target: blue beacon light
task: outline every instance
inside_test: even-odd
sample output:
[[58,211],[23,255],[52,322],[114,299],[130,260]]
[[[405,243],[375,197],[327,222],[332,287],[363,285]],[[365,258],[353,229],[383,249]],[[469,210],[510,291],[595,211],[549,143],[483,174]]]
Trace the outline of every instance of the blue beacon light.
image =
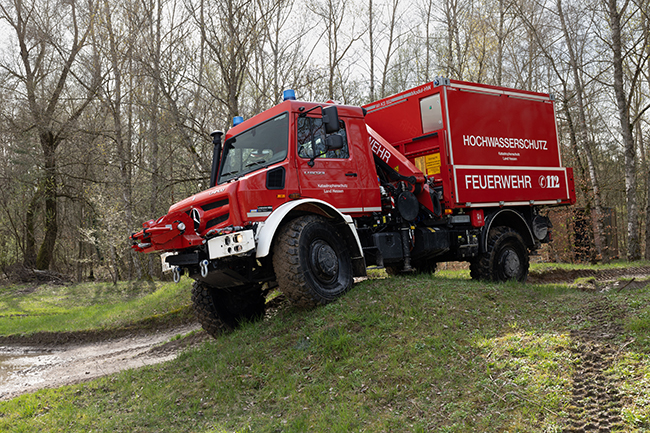
[[295,91],[291,89],[288,89],[283,91],[283,99],[284,101],[289,100],[296,100]]
[[242,116],[235,116],[233,119],[233,127],[238,125],[242,123],[244,120]]

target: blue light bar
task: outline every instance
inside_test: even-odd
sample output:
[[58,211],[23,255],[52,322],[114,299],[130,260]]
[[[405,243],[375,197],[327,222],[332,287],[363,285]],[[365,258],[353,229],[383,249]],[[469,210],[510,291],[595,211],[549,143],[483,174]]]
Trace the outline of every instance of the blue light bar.
[[283,99],[284,101],[289,100],[296,100],[295,91],[291,89],[288,89],[283,91]]
[[244,121],[243,117],[239,116],[235,116],[233,119],[233,127],[238,125],[242,123]]

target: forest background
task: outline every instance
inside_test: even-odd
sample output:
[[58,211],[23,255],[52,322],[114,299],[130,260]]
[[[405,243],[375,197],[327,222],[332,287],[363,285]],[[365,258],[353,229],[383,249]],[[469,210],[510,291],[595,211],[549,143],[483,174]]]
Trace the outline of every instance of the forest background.
[[[0,268],[7,276],[19,269],[50,269],[81,280],[96,278],[117,280],[158,276],[160,265],[157,257],[132,254],[128,237],[144,221],[162,215],[172,203],[207,187],[212,156],[211,131],[228,128],[234,115],[249,117],[281,101],[282,90],[294,88],[300,100],[333,100],[360,105],[432,80],[437,76],[550,93],[555,96],[564,165],[574,167],[579,208],[587,218],[593,260],[609,261],[614,253],[630,260],[650,257],[650,0],[228,0],[0,0]],[[608,248],[604,235],[615,214],[614,248]]]

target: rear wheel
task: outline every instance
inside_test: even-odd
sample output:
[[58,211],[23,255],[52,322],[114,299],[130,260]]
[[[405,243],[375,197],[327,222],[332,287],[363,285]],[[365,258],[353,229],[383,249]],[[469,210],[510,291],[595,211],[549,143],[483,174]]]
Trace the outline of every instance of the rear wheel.
[[206,331],[214,338],[237,327],[243,321],[254,321],[263,317],[265,309],[265,297],[261,284],[253,284],[247,287],[224,289],[215,289],[202,282],[195,281],[192,288],[192,302],[198,321]]
[[473,279],[493,281],[505,281],[512,280],[524,282],[527,279],[529,267],[529,257],[528,250],[521,236],[515,231],[509,227],[499,226],[490,231],[487,251],[476,258],[470,263],[470,274]]
[[352,262],[346,244],[334,227],[321,217],[312,215],[296,218],[285,225],[279,232],[274,250],[273,263],[276,276],[280,289],[295,305],[302,307],[310,307],[320,304],[326,304],[334,300],[348,290],[353,282]]

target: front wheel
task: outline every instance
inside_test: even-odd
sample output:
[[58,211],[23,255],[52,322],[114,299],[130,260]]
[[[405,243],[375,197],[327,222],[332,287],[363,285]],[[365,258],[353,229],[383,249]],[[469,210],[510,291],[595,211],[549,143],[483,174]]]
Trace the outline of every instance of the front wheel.
[[473,279],[503,282],[505,281],[512,280],[523,282],[527,279],[529,267],[529,257],[528,250],[522,238],[517,232],[510,228],[505,226],[500,226],[491,230],[488,239],[488,246],[487,251],[476,258],[470,263],[470,274]]
[[224,333],[233,330],[243,321],[254,321],[263,317],[265,310],[265,297],[261,284],[253,284],[247,287],[224,289],[215,289],[202,282],[194,281],[191,297],[197,319],[207,333],[215,338]]
[[279,232],[274,250],[273,263],[276,276],[280,289],[294,304],[300,307],[310,307],[320,304],[326,304],[334,300],[348,290],[353,282],[353,274],[351,258],[345,242],[333,226],[321,217],[312,215],[296,218],[285,225]]

